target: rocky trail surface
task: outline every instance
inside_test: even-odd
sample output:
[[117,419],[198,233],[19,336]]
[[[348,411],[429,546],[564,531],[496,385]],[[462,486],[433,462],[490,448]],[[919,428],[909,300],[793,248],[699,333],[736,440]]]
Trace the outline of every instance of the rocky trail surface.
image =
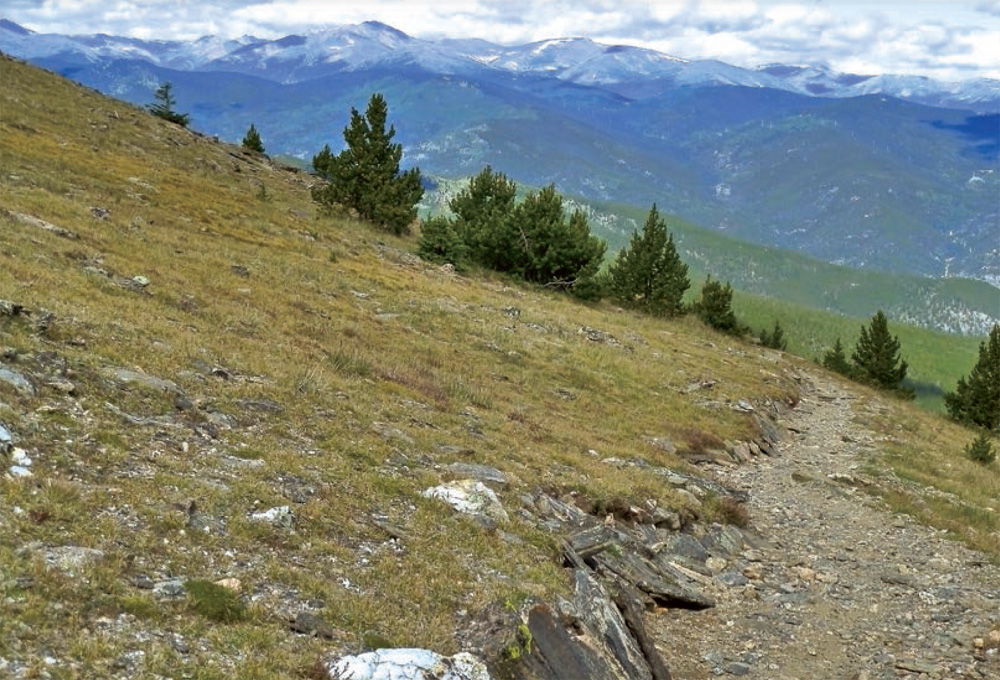
[[761,540],[726,563],[711,565],[716,574],[702,584],[718,605],[702,611],[670,610],[649,618],[649,626],[675,680],[738,676],[774,680],[855,680],[1000,678],[1000,569],[982,555],[905,516],[893,514],[883,502],[857,487],[866,483],[862,470],[879,439],[855,419],[855,398],[824,377],[813,377],[814,383],[805,386],[801,403],[781,422],[789,431],[777,457],[760,457],[750,464],[716,471],[721,483],[748,492],[752,522]]

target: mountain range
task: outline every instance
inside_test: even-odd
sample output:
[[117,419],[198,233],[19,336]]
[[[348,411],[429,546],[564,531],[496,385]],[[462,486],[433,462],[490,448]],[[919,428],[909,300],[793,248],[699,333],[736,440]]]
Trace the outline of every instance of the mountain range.
[[795,250],[837,265],[935,277],[965,277],[1000,284],[1000,160],[1000,81],[982,79],[950,84],[916,76],[839,74],[821,66],[771,64],[750,70],[711,60],[687,60],[645,49],[568,38],[511,46],[461,39],[420,40],[378,22],[329,28],[278,39],[205,37],[190,41],[157,41],[104,35],[72,36],[37,34],[9,21],[0,21],[0,49],[132,103],[148,104],[158,83],[172,81],[180,110],[191,113],[195,129],[237,141],[253,121],[269,152],[308,159],[326,143],[337,149],[350,107],[362,108],[373,91],[385,94],[409,164],[418,164],[426,175],[461,179],[489,164],[529,187],[555,183],[562,192],[592,201],[612,201],[644,207],[656,201],[662,210],[745,241]]
[[113,59],[139,59],[164,68],[188,71],[225,71],[260,76],[285,84],[303,82],[341,70],[357,71],[393,63],[415,65],[435,73],[476,76],[488,71],[522,74],[543,74],[565,82],[602,87],[628,96],[634,95],[640,82],[653,90],[672,85],[726,85],[777,89],[810,96],[837,98],[884,94],[921,104],[990,113],[1000,108],[1000,81],[983,78],[960,82],[943,82],[920,76],[890,75],[870,76],[832,72],[828,67],[769,64],[749,70],[713,60],[687,60],[647,49],[621,45],[606,46],[584,38],[562,38],[509,47],[477,39],[419,40],[384,24],[372,21],[357,25],[328,28],[272,40],[246,36],[231,40],[209,35],[195,40],[145,40],[111,35],[69,36],[37,33],[4,19],[0,21],[3,50],[30,61],[58,56],[70,62],[74,57],[91,62]]

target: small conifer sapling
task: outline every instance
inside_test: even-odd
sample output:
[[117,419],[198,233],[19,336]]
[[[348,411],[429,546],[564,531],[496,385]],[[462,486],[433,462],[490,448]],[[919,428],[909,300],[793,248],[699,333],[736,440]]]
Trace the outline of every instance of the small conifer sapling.
[[996,460],[996,452],[993,448],[991,440],[988,432],[983,430],[976,439],[969,443],[965,448],[965,455],[974,461],[985,464],[989,464]]
[[247,132],[242,141],[243,148],[255,152],[263,154],[265,150],[262,140],[254,124],[251,124]]
[[172,92],[172,86],[170,82],[164,82],[154,93],[155,103],[148,106],[148,110],[154,115],[170,122],[186,127],[190,120],[190,115],[177,112],[172,109],[177,102]]

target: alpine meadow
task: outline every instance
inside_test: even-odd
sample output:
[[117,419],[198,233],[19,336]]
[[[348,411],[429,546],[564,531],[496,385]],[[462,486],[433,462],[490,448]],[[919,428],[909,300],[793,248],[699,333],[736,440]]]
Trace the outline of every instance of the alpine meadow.
[[[35,50],[24,59],[0,52],[0,606],[0,677],[65,679],[562,680],[1000,678],[1000,296],[983,236],[997,212],[992,132],[960,127],[993,111],[992,89],[858,94],[859,76],[821,74],[829,89],[774,66],[753,71],[571,41],[489,54],[487,41],[417,40],[378,22],[282,39],[196,42],[210,61],[178,56],[183,41],[53,37],[2,21],[0,49]],[[589,84],[561,60],[586,52],[589,67],[643,63],[652,76]],[[336,41],[338,60],[375,45],[396,55],[365,70],[304,58]],[[936,243],[949,210],[955,218],[948,246]],[[885,183],[852,181],[867,166]],[[820,178],[836,153],[845,164]]]

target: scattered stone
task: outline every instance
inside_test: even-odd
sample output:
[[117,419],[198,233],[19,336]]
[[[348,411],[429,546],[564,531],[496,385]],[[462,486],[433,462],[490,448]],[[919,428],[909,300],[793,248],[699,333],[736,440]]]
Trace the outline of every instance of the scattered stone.
[[566,401],[574,401],[578,399],[578,395],[571,390],[566,388],[557,388],[552,391],[557,397]]
[[234,274],[242,278],[249,278],[250,274],[249,270],[246,266],[240,265],[230,265],[230,271]]
[[724,670],[727,673],[734,676],[744,676],[750,673],[751,667],[745,663],[737,662],[733,662],[726,665]]
[[90,209],[92,216],[96,219],[103,221],[109,219],[110,215],[110,211],[106,208],[98,206],[95,206]]
[[894,585],[898,585],[910,588],[916,588],[917,586],[916,580],[912,575],[901,573],[890,572],[882,574],[880,577],[883,583]]
[[284,407],[280,404],[271,400],[263,399],[256,400],[248,399],[240,399],[235,402],[244,408],[255,411],[264,413],[279,414],[284,413]]
[[725,568],[727,564],[726,560],[715,556],[711,556],[706,559],[705,564],[707,568],[713,572],[720,572]]
[[136,668],[142,661],[145,657],[145,651],[141,650],[133,650],[122,655],[113,662],[112,667],[119,670],[126,670],[130,672]]
[[914,659],[910,660],[904,659],[899,659],[894,663],[897,669],[920,673],[931,674],[939,673],[941,669],[938,665],[920,660]]
[[327,664],[330,677],[336,680],[491,680],[487,666],[470,654],[462,652],[450,657],[444,657],[430,650],[400,648],[396,649],[381,649],[361,654],[341,657]]
[[296,616],[290,623],[291,630],[300,634],[328,639],[334,639],[336,636],[336,630],[320,617],[309,612],[299,612]]
[[748,583],[748,579],[744,574],[733,571],[726,571],[718,574],[718,579],[724,584],[731,587],[738,587],[746,585]]
[[604,331],[585,326],[581,326],[578,332],[586,337],[586,339],[592,342],[603,344],[608,344],[614,346],[620,346],[620,342],[612,335]]
[[180,634],[173,634],[169,636],[170,645],[173,649],[180,654],[185,655],[189,654],[191,650],[189,645]]
[[8,301],[9,300],[0,299],[0,315],[12,317],[31,314],[22,305]]
[[174,579],[168,581],[157,583],[153,589],[156,594],[166,597],[178,598],[186,596],[187,591],[182,581]]
[[414,445],[414,440],[410,436],[401,430],[381,422],[376,421],[371,424],[371,429],[385,439],[390,441],[395,440],[408,445]]
[[134,587],[145,590],[152,590],[155,586],[154,582],[148,576],[142,575],[135,575],[130,578],[129,581]]
[[509,518],[499,499],[495,493],[481,481],[473,479],[466,479],[452,482],[427,489],[421,494],[427,498],[434,498],[444,501],[460,512],[483,518],[495,522],[507,522]]
[[676,453],[676,446],[669,438],[663,437],[650,437],[645,440],[657,450],[667,453]]
[[796,566],[791,569],[793,574],[803,581],[811,581],[816,580],[817,576],[815,571],[807,567],[800,566]]
[[228,577],[213,582],[218,586],[226,588],[236,593],[240,593],[242,590],[242,583],[238,578]]
[[76,385],[70,381],[63,378],[55,378],[46,382],[46,386],[50,387],[61,393],[72,395],[76,392]]
[[457,457],[460,456],[471,456],[475,454],[475,450],[469,447],[443,444],[439,444],[434,447],[440,453],[449,456]]
[[22,448],[14,448],[11,453],[11,460],[13,464],[25,467],[30,467],[33,462],[32,460]]
[[690,393],[697,391],[710,389],[719,383],[718,381],[712,378],[704,378],[699,380],[698,380],[691,383],[686,387],[685,392]]
[[97,549],[75,546],[60,546],[48,548],[44,552],[44,559],[48,567],[74,576],[78,575],[80,570],[98,561],[104,557],[104,552]]
[[272,508],[266,511],[253,513],[249,516],[251,521],[256,522],[267,523],[277,527],[290,528],[294,525],[294,515],[289,505]]

